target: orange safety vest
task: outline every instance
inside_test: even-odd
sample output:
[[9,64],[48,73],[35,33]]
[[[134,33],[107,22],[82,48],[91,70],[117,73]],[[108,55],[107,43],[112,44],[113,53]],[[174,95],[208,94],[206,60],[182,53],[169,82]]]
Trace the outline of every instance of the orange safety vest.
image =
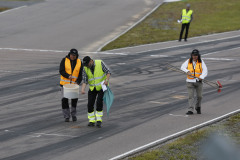
[[65,69],[66,73],[69,73],[67,74],[72,75],[73,79],[71,80],[67,78],[66,78],[61,75],[60,84],[61,85],[70,84],[70,82],[73,83],[77,84],[76,83],[76,81],[79,75],[79,73],[81,66],[81,60],[79,59],[77,59],[77,62],[73,72],[72,73],[71,63],[69,58],[65,58]]
[[[202,73],[202,63],[197,61],[195,68],[194,70],[193,63],[190,63],[190,58],[189,60],[187,69],[191,72],[191,75],[196,77],[200,77],[200,76]],[[194,79],[194,77],[188,76],[186,77],[189,79]]]

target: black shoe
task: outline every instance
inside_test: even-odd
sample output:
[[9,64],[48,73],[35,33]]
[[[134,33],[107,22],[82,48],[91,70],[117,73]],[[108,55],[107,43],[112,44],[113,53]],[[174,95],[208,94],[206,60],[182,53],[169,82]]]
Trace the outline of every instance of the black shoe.
[[181,42],[181,39],[177,40],[180,42]]
[[70,121],[69,118],[65,118],[65,122],[69,122]]
[[95,123],[91,122],[89,122],[88,126],[90,127],[94,127],[95,125]]
[[102,121],[101,123],[101,121],[97,121],[97,125],[95,125],[99,128],[101,128]]
[[195,109],[197,112],[197,114],[201,114],[201,109],[202,108],[198,107]]
[[77,117],[76,116],[72,116],[72,120],[73,122],[77,121]]
[[183,40],[186,42],[187,42],[187,39]]
[[191,111],[189,111],[185,114],[189,115],[193,115],[193,112]]

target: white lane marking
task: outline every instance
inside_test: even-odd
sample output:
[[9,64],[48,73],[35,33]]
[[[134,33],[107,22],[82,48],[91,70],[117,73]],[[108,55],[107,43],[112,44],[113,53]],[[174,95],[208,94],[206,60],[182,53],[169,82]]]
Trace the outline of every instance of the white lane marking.
[[170,116],[179,117],[188,117],[188,115],[179,115],[169,114]]
[[223,79],[219,79],[217,80],[224,81],[235,82],[239,80],[229,80]]
[[[128,49],[142,47],[154,45],[166,44],[174,42],[177,42],[177,40],[171,40],[173,41],[160,42],[148,44],[145,44],[136,46],[128,47],[120,48],[109,50],[107,51],[115,51],[124,49]],[[218,33],[207,35],[200,36],[196,37],[188,38],[189,39],[193,39],[208,37],[219,35],[237,32],[235,35],[239,34],[238,32],[240,31],[230,31],[228,32]]]
[[33,133],[39,135],[52,136],[65,137],[73,137],[73,138],[78,136],[65,135],[59,134],[54,134],[40,133]]
[[115,63],[118,65],[125,65],[127,63]]
[[226,51],[237,49],[239,49],[240,47],[235,47],[237,48],[233,48],[219,51],[207,53],[208,54],[203,54],[202,56],[210,55],[213,54],[221,52]]
[[[6,50],[17,51],[21,51],[36,52],[47,52],[62,53],[67,53],[70,51],[58,50],[52,50],[36,49],[32,49],[16,48],[0,48],[0,50]],[[81,51],[77,51],[80,53],[86,53],[95,54],[99,54],[114,55],[129,55],[126,53],[120,53],[104,52],[95,52]]]
[[209,60],[222,61],[236,61],[238,59],[234,59],[220,58],[201,58],[204,59]]
[[188,46],[195,44],[199,44],[203,43],[212,42],[220,40],[223,40],[233,38],[240,37],[240,35],[236,36],[234,36],[222,38],[217,39],[213,40],[209,40],[200,42],[190,43],[183,45],[179,45],[168,47],[157,49],[149,50],[138,52],[136,53],[143,53],[153,51],[158,51],[166,49],[174,48]]
[[102,48],[111,42],[115,40],[127,32],[133,28],[141,22],[152,13],[163,3],[159,3],[159,4],[144,16],[138,21],[131,26],[126,30],[110,40],[105,43],[97,49],[98,52],[101,51]]
[[173,134],[163,138],[161,138],[157,140],[147,144],[134,149],[119,155],[114,157],[108,160],[116,160],[127,157],[127,156],[134,155],[132,154],[137,153],[144,150],[157,145],[168,140],[175,138],[184,134],[192,131],[196,129],[202,128],[204,126],[211,124],[227,117],[240,112],[240,109],[234,111],[221,116],[208,121],[195,126],[189,128]]
[[173,56],[165,55],[149,55],[152,57],[171,57]]
[[149,101],[149,103],[160,104],[168,104],[168,102],[163,102],[153,101]]
[[1,14],[7,13],[12,11],[17,10],[28,6],[22,6],[20,7],[19,7],[11,9],[1,12],[0,13]]
[[162,2],[176,2],[181,1],[183,0],[165,0]]
[[16,48],[0,48],[0,50],[5,50],[20,51],[25,51],[34,52],[32,51],[41,52],[69,52],[69,51],[55,50],[50,50],[36,49],[30,49]]

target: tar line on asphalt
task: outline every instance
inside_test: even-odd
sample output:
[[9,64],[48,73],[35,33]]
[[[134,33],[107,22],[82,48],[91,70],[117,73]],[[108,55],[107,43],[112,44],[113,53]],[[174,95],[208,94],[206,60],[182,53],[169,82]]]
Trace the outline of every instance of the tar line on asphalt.
[[183,135],[187,133],[191,132],[197,129],[199,129],[205,126],[215,123],[219,121],[235,114],[240,113],[240,109],[234,111],[221,116],[208,121],[192,127],[181,131],[168,136],[157,140],[139,147],[124,153],[114,157],[108,160],[117,160],[125,158],[146,150],[151,148],[168,141]]

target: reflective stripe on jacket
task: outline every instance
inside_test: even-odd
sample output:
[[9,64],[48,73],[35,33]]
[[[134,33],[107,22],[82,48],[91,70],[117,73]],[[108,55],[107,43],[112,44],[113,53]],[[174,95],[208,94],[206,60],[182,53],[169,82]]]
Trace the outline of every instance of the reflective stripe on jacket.
[[77,79],[78,78],[81,66],[81,60],[79,59],[77,59],[76,65],[73,71],[72,70],[71,63],[69,58],[65,58],[65,69],[66,73],[69,73],[67,74],[72,75],[73,79],[71,80],[67,78],[66,78],[61,75],[60,84],[61,85],[70,84],[70,82],[72,83],[76,83]]
[[189,23],[191,20],[191,16],[193,12],[192,10],[189,10],[187,13],[186,9],[183,9],[182,12],[182,23],[184,24],[185,23]]
[[[197,61],[195,68],[194,70],[193,63],[190,63],[190,59],[189,61],[187,69],[191,72],[191,75],[196,77],[200,77],[200,76],[202,73],[202,63]],[[194,77],[188,76],[186,77],[189,79],[194,79]]]
[[95,60],[94,76],[92,73],[90,68],[84,67],[86,73],[88,77],[88,82],[90,90],[93,91],[95,87],[97,91],[100,91],[102,89],[101,82],[105,80],[106,78],[106,74],[103,72],[102,67],[101,60]]

